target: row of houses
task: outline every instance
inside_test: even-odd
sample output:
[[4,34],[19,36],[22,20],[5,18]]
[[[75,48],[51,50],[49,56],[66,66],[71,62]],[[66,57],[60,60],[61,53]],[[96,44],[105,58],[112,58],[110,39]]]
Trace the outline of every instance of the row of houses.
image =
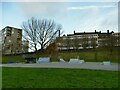
[[[112,31],[107,30],[107,32],[104,32],[104,33],[100,31],[99,32],[95,30],[94,32],[75,32],[75,30],[73,34],[69,34],[61,36],[60,35],[60,30],[58,36],[54,42],[56,43],[57,49],[57,50],[61,50],[76,49],[82,49],[93,48],[97,48],[103,46],[120,46],[120,34],[119,32],[115,33]],[[13,27],[7,26],[1,30],[1,36],[2,36],[0,40],[2,46],[1,50],[3,54],[9,54],[20,53],[24,53],[28,52],[29,46],[29,42],[24,40],[22,40],[22,29],[15,28]]]
[[74,31],[74,33],[72,34],[63,35],[63,36],[57,38],[56,40],[58,48],[58,50],[62,50],[73,49],[83,49],[92,48],[96,48],[106,46],[120,46],[120,34],[119,32],[115,33],[112,31],[110,32],[108,29],[107,32],[103,32],[99,31],[98,33],[95,29],[95,32],[81,32],[79,33]]

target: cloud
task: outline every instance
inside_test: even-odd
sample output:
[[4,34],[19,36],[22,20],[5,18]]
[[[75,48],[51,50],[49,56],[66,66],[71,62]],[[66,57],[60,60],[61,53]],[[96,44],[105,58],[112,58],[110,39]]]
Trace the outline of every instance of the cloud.
[[50,17],[54,17],[61,14],[61,13],[65,12],[66,5],[65,7],[64,3],[54,2],[25,2],[27,3],[24,2],[22,3],[16,3],[20,6],[19,7],[23,13],[25,15],[23,16],[29,17],[34,16],[38,16],[42,17],[45,16],[43,17],[49,16]]
[[118,31],[118,9],[116,8],[110,12],[106,15],[106,18],[100,18],[102,19],[102,23],[99,25],[105,27],[109,29],[109,28],[114,31]]
[[77,7],[68,7],[67,10],[79,10],[92,9],[105,8],[114,8],[116,6],[81,6]]
[[108,10],[101,9],[103,10],[99,9],[88,10],[90,9],[86,10],[83,11],[85,12],[79,11],[80,13],[80,15],[76,17],[77,18],[73,20],[77,21],[78,19],[79,23],[76,25],[75,30],[77,30],[77,32],[89,31],[93,31],[95,30],[104,32],[105,31],[109,29],[110,31],[114,31],[117,32],[118,30],[118,10],[117,5],[116,7]]

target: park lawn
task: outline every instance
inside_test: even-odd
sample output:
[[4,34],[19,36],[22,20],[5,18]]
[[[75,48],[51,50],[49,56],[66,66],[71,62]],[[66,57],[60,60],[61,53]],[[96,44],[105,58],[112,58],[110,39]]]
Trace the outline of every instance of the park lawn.
[[94,70],[76,69],[69,69],[47,68],[24,68],[16,67],[18,68],[8,67],[3,67],[2,70],[2,87],[5,88],[118,88],[118,72],[116,71],[110,71],[98,70]]
[[[103,50],[96,50],[98,51],[90,50],[86,50],[70,51],[63,51],[57,52],[50,54],[42,52],[34,53],[34,56],[36,56],[36,58],[43,57],[51,57],[51,61],[59,61],[59,58],[57,57],[60,57],[64,59],[65,61],[69,61],[71,57],[72,58],[77,58],[79,56],[80,59],[83,59],[87,62],[101,62],[107,60],[107,57],[109,58],[108,60],[110,60],[112,62],[120,62],[119,57],[120,59],[119,53],[118,55],[118,50],[115,49],[112,53],[113,54],[109,55],[110,53],[109,51]],[[8,63],[10,61],[19,62],[23,62],[25,61],[23,57],[23,55],[17,55],[13,56],[14,55],[10,56],[2,56],[2,63]],[[29,55],[32,56],[32,54]]]
[[25,61],[22,55],[12,55],[10,56],[2,56],[2,63],[7,63],[11,61],[18,62],[24,62]]
[[116,62],[120,62],[120,61],[118,61],[118,56],[117,52],[115,52],[110,56],[107,55],[109,54],[109,52],[99,51],[98,50],[96,58],[95,56],[95,52],[93,51],[82,51],[78,52],[71,52],[67,53],[69,52],[65,53],[67,52],[62,52],[57,55],[62,57],[67,61],[69,61],[70,58],[75,58],[80,57],[78,58],[83,59],[88,62],[101,62],[107,60],[106,57],[108,56],[109,60],[112,62]]

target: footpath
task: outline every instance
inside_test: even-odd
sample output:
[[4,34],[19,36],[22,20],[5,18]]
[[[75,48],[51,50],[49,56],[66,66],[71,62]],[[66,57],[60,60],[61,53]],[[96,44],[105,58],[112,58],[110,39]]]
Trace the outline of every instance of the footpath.
[[100,62],[87,62],[80,64],[77,63],[75,64],[70,63],[66,62],[51,62],[47,63],[37,63],[31,64],[33,63],[29,64],[19,63],[5,64],[0,64],[0,67],[21,67],[36,68],[74,68],[87,69],[102,70],[107,70],[116,71],[120,71],[118,67],[120,64],[119,62],[119,64],[117,63],[112,63],[109,65],[104,65]]

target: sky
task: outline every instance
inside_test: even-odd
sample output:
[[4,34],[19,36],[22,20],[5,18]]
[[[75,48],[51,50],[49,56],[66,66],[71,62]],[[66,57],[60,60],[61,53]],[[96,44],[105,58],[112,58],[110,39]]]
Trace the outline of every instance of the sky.
[[52,0],[52,2],[48,2],[49,1],[45,0],[46,2],[41,2],[37,0],[32,1],[32,2],[29,0],[24,0],[24,2],[16,2],[13,0],[10,3],[10,0],[2,0],[2,2],[0,4],[0,12],[3,14],[0,14],[0,20],[3,22],[0,22],[0,29],[4,28],[6,26],[12,26],[17,28],[21,28],[22,24],[23,21],[27,21],[29,18],[34,17],[41,19],[45,18],[48,19],[52,19],[57,23],[62,25],[62,30],[64,33],[65,34],[72,34],[74,30],[77,32],[94,32],[95,30],[105,32],[108,30],[116,32],[118,32],[118,4],[117,0],[114,1],[110,0],[108,0],[112,2],[100,2],[97,0],[96,1],[94,0],[91,2],[89,1],[88,3],[88,0],[84,2],[78,2],[78,0],[75,0],[75,2],[72,2],[68,0],[65,2],[62,0],[60,0],[64,2],[58,2],[60,1],[55,2],[55,0]]

